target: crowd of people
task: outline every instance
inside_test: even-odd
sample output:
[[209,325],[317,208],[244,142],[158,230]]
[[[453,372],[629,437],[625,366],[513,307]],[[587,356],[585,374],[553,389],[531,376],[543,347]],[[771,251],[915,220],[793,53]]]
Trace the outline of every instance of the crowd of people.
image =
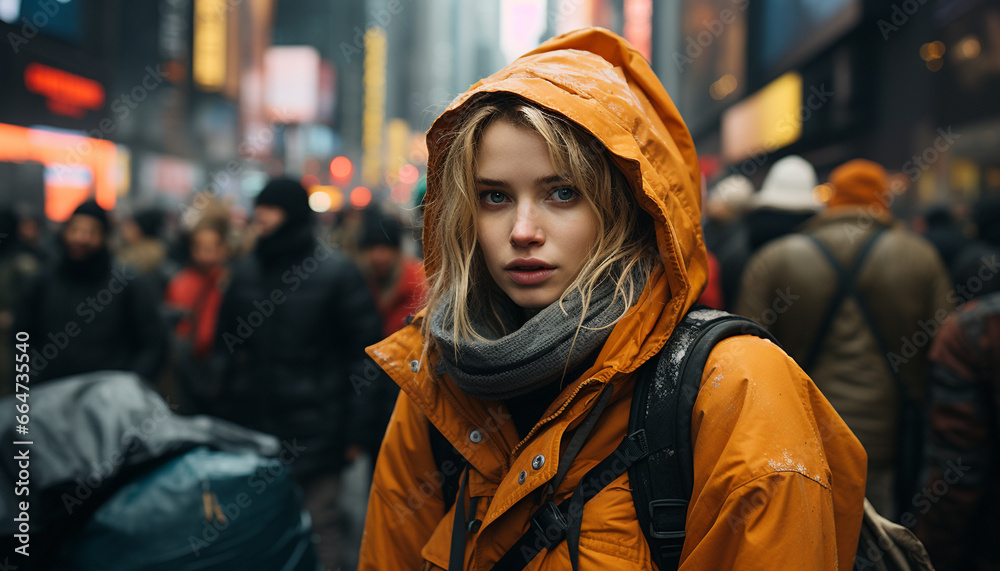
[[[119,370],[135,372],[160,391],[177,413],[213,415],[278,437],[303,449],[291,467],[320,540],[317,553],[331,569],[350,561],[350,550],[341,539],[349,532],[340,508],[340,472],[363,454],[374,458],[395,399],[394,385],[384,379],[376,383],[365,364],[364,348],[403,326],[406,317],[416,312],[425,292],[420,264],[404,253],[405,226],[395,217],[373,210],[362,217],[354,260],[344,254],[325,229],[316,226],[306,190],[297,180],[273,179],[257,197],[251,226],[253,245],[238,257],[244,238],[233,233],[229,210],[220,203],[207,202],[189,226],[170,239],[165,232],[165,212],[149,209],[115,220],[115,215],[92,201],[81,203],[48,243],[45,236],[29,232],[38,221],[5,211],[1,216],[6,236],[0,243],[0,277],[3,294],[0,319],[4,339],[13,339],[12,332],[26,332],[30,341],[32,382],[43,383],[94,371]],[[13,385],[12,343],[5,343],[3,393],[10,393]]]
[[[213,415],[294,443],[303,450],[291,466],[327,567],[417,568],[423,560],[449,570],[500,558],[529,526],[535,508],[566,499],[625,436],[637,368],[656,354],[695,301],[752,318],[771,333],[782,348],[748,335],[723,342],[712,352],[692,415],[711,424],[692,428],[694,477],[682,560],[697,568],[732,568],[740,558],[765,558],[782,544],[789,564],[830,568],[854,555],[864,496],[883,515],[917,532],[938,569],[994,569],[989,539],[998,535],[997,433],[1000,387],[1000,197],[984,197],[964,220],[942,206],[906,221],[892,215],[897,191],[884,167],[860,158],[838,166],[823,180],[804,158],[790,155],[774,162],[759,188],[740,174],[718,177],[700,207],[697,157],[683,122],[644,61],[608,33],[593,29],[563,36],[476,86],[432,126],[423,263],[408,254],[408,225],[375,207],[343,218],[335,228],[318,227],[305,189],[296,179],[274,178],[256,195],[251,224],[239,230],[225,204],[207,200],[181,225],[156,210],[121,214],[84,201],[49,240],[39,217],[0,212],[0,334],[29,333],[33,383],[106,369],[134,371],[160,390],[180,413]],[[641,540],[627,475],[620,475],[565,530],[567,545],[545,552],[558,568],[658,561]],[[350,545],[342,511],[341,481],[343,470],[361,457],[377,458],[363,544]],[[413,498],[436,468],[439,441],[464,457],[458,488]],[[585,86],[564,87],[566,69],[590,72]],[[13,371],[10,341],[0,349],[3,375]],[[623,132],[619,116],[643,127],[641,135]],[[602,72],[609,62],[626,75]],[[552,80],[535,90],[536,76]]]
[[[225,208],[208,209],[180,238],[187,251],[165,239],[163,212],[147,211],[121,221],[117,233],[112,214],[91,201],[80,205],[48,246],[38,220],[5,212],[0,217],[7,239],[0,241],[0,325],[6,332],[27,331],[34,342],[33,374],[39,382],[102,369],[131,370],[153,383],[183,412],[210,414],[303,444],[307,452],[294,466],[327,562],[343,557],[345,532],[337,498],[341,470],[361,454],[376,455],[397,393],[387,380],[370,391],[358,391],[358,378],[372,385],[363,350],[403,327],[425,302],[426,286],[420,261],[403,253],[404,224],[388,214],[365,215],[355,227],[353,260],[313,224],[305,190],[297,181],[276,178],[258,195],[251,230],[258,235],[251,250],[236,258],[242,239],[233,235]],[[830,201],[819,202],[815,169],[803,159],[792,155],[776,162],[758,191],[747,178],[733,174],[714,185],[706,200],[704,230],[709,253],[716,259],[702,303],[751,317],[770,330],[821,390],[866,449],[868,462],[866,496],[881,513],[917,530],[940,569],[988,568],[987,538],[999,531],[988,516],[995,502],[995,416],[1000,375],[1000,295],[995,278],[1000,267],[1000,200],[984,199],[964,226],[940,206],[909,222],[894,219],[885,199],[892,192],[885,169],[869,161],[852,161],[832,171],[828,183],[836,192]]]
[[[900,191],[882,166],[866,160],[854,160],[835,168],[822,186],[811,163],[790,155],[774,163],[758,192],[748,178],[734,174],[715,183],[706,200],[705,242],[719,260],[721,285],[726,294],[723,308],[752,318],[771,331],[820,389],[865,447],[868,459],[866,496],[880,513],[918,532],[938,569],[994,569],[984,539],[1000,532],[992,517],[998,449],[995,435],[1000,388],[997,379],[997,332],[993,327],[1000,287],[997,276],[1000,259],[1000,196],[985,196],[971,209],[936,204],[907,220],[895,219],[890,208]],[[963,219],[954,214],[972,212]]]

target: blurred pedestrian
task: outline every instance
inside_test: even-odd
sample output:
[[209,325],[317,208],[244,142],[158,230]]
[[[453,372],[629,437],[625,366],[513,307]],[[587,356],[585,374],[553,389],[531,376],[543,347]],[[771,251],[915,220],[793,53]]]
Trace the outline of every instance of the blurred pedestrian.
[[737,310],[768,328],[815,382],[858,437],[868,453],[868,499],[881,514],[891,518],[910,496],[919,468],[920,407],[925,394],[929,340],[952,305],[948,277],[932,244],[896,223],[885,204],[890,191],[885,169],[872,162],[858,159],[838,167],[829,177],[834,193],[825,210],[799,232],[770,243],[753,256],[745,269]]
[[926,226],[922,233],[925,238],[935,246],[946,268],[951,268],[958,253],[966,247],[971,241],[964,233],[961,227],[953,218],[949,206],[940,204],[929,207],[922,217],[922,223]]
[[338,246],[341,251],[350,259],[359,265],[362,263],[359,242],[360,236],[364,229],[364,212],[350,208],[346,208],[337,213],[330,235],[330,241]]
[[209,411],[244,426],[274,434],[300,451],[291,466],[295,477],[304,490],[304,504],[312,516],[314,528],[321,539],[317,550],[326,567],[334,569],[341,565],[344,525],[338,499],[340,470],[360,454],[360,443],[365,437],[355,420],[361,412],[356,410],[355,391],[362,392],[371,376],[366,374],[364,347],[378,340],[381,331],[379,319],[361,271],[337,249],[316,239],[307,192],[297,180],[273,179],[255,199],[254,219],[259,237],[253,253],[235,264],[229,288],[223,297],[214,351],[224,368],[218,395]]
[[132,267],[142,274],[153,276],[157,279],[161,279],[161,273],[166,256],[166,246],[161,234],[163,226],[163,212],[151,209],[138,212],[132,217],[126,219],[122,224],[122,233],[123,244],[118,253],[118,259],[121,263]]
[[751,202],[751,209],[746,218],[750,251],[754,253],[771,241],[796,231],[822,208],[813,191],[817,185],[817,175],[811,163],[796,155],[790,155],[779,160],[770,168],[758,193],[755,194]]
[[366,220],[358,245],[365,274],[383,325],[383,336],[387,337],[405,325],[407,317],[413,316],[422,305],[427,290],[421,261],[402,253],[402,224],[394,217],[378,214]]
[[706,251],[708,275],[705,288],[701,295],[698,299],[698,303],[714,309],[725,309],[722,285],[722,276],[719,262],[711,251]]
[[45,216],[29,207],[16,208],[18,219],[16,234],[20,247],[32,255],[42,264],[46,263],[53,257],[56,246],[52,238],[47,232]]
[[[649,544],[633,496],[638,483],[622,473],[634,437],[626,434],[639,367],[654,358],[705,286],[707,266],[700,228],[700,177],[694,145],[680,116],[643,56],[612,32],[591,28],[556,37],[459,96],[430,129],[424,242],[430,299],[412,323],[368,351],[402,388],[376,466],[361,556],[361,569],[489,569],[503,557],[516,568],[549,569],[651,569],[664,551]],[[809,380],[777,346],[756,337],[738,336],[719,344],[708,362],[693,414],[693,494],[680,516],[686,536],[677,556],[683,569],[755,568],[779,551],[782,565],[797,569],[850,569],[857,544],[863,505],[864,455],[860,445]],[[602,481],[593,489],[585,475],[596,467]],[[578,500],[582,509],[556,507],[568,500]]]
[[0,209],[0,344],[0,397],[14,390],[14,373],[15,369],[12,350],[15,342],[13,334],[14,311],[27,282],[40,270],[40,261],[21,242],[18,231],[18,218],[13,210]]
[[[406,325],[422,305],[426,294],[426,283],[421,262],[403,252],[403,227],[397,218],[373,210],[365,213],[357,242],[360,262],[382,323],[382,337],[387,337]],[[349,531],[346,537],[349,549],[347,567],[356,568],[358,563],[357,554],[361,544],[367,500],[371,482],[371,469],[381,443],[398,394],[398,386],[383,374],[373,379],[361,396],[361,412],[357,420],[366,438],[360,443],[364,453],[350,470],[345,472],[344,508],[349,520]]]
[[977,201],[972,218],[975,226],[975,239],[968,242],[956,253],[951,265],[951,277],[960,298],[965,301],[1000,290],[1000,234],[1000,196],[986,196]]
[[722,293],[721,309],[733,310],[742,272],[750,254],[749,243],[749,236],[745,218],[754,190],[752,182],[743,175],[735,174],[723,179],[715,185],[709,193],[706,203],[706,220],[704,226],[706,248],[716,256],[719,272],[719,282]]
[[175,344],[174,357],[175,382],[180,392],[178,399],[194,409],[204,408],[203,400],[208,392],[201,384],[209,382],[206,369],[215,338],[217,322],[223,294],[228,276],[226,264],[229,252],[226,240],[228,229],[220,220],[208,219],[193,229],[190,238],[190,265],[173,277],[167,287],[164,299],[167,308],[178,312],[174,333]]
[[910,511],[918,520],[916,531],[938,571],[983,571],[1000,569],[995,542],[1000,536],[1000,522],[995,515],[1000,512],[1000,442],[998,432],[1000,404],[1000,292],[967,303],[943,325],[929,354],[932,366],[929,389],[930,437],[928,444],[927,475]]
[[86,372],[105,369],[134,371],[150,381],[155,380],[164,362],[166,349],[166,331],[159,312],[160,304],[154,286],[127,266],[113,266],[108,244],[111,228],[108,213],[93,200],[80,204],[63,227],[59,242],[62,251],[56,260],[29,282],[16,313],[15,330],[29,333],[32,350],[32,369],[37,380],[46,380]]

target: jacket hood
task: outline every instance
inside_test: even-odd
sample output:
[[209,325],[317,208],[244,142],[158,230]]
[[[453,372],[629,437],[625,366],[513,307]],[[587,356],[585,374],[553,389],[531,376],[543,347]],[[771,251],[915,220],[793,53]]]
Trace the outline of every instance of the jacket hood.
[[579,125],[607,147],[614,162],[628,180],[640,205],[655,221],[656,240],[664,271],[653,273],[636,308],[619,323],[609,342],[617,337],[636,350],[635,341],[650,340],[654,343],[643,343],[640,361],[659,349],[686,310],[694,303],[707,283],[707,257],[700,226],[700,174],[694,145],[684,121],[645,59],[622,38],[605,29],[591,28],[571,32],[552,39],[475,85],[454,100],[428,131],[427,142],[429,152],[424,235],[427,275],[433,275],[436,269],[434,231],[440,186],[438,174],[464,107],[484,94],[502,92],[514,94]]

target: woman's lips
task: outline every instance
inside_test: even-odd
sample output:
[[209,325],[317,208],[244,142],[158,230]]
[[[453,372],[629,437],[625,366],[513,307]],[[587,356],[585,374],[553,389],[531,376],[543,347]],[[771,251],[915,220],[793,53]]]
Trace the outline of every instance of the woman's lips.
[[554,272],[556,268],[536,268],[534,269],[520,268],[505,269],[512,281],[520,285],[536,285],[543,282],[551,276]]

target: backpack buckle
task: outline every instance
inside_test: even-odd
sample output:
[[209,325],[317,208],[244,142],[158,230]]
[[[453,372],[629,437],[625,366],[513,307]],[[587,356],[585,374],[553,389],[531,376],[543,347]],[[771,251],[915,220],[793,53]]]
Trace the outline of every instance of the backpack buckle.
[[[685,532],[686,513],[689,501],[685,500],[673,499],[665,499],[661,500],[654,500],[649,502],[650,525],[650,537],[665,540],[676,540],[678,551],[683,544]],[[671,545],[675,541],[669,541]]]
[[536,535],[536,547],[543,547],[547,549],[551,549],[560,543],[565,537],[569,525],[565,516],[554,502],[550,501],[540,507],[531,518],[531,526]]

